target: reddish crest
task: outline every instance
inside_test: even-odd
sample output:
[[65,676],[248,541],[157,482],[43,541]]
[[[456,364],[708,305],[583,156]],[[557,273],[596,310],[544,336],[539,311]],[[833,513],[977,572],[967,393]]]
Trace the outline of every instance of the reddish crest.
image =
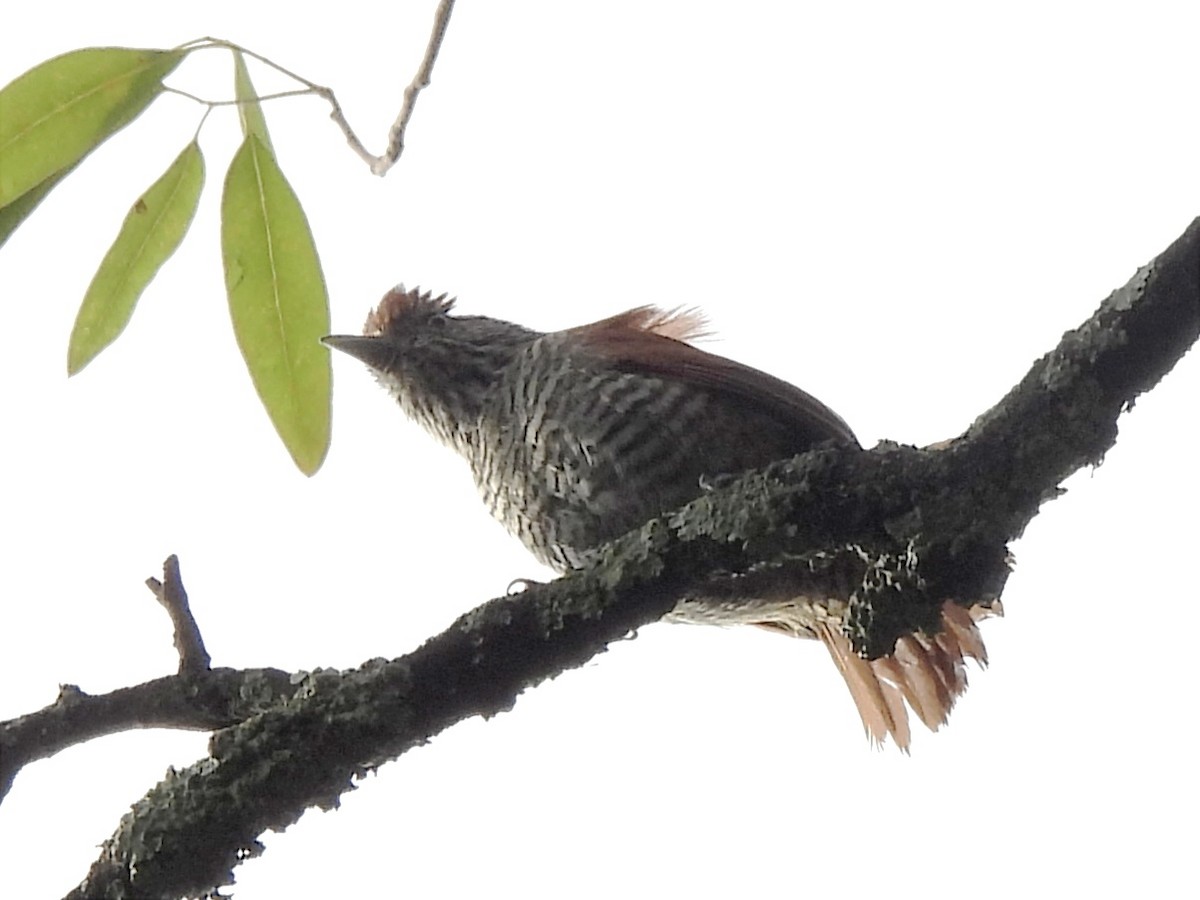
[[430,291],[421,292],[420,287],[408,290],[401,283],[387,293],[376,308],[370,312],[364,325],[363,334],[367,336],[378,336],[392,329],[406,317],[416,314],[443,314],[449,312],[453,307],[455,300],[444,293],[435,298]]
[[604,344],[606,337],[616,340],[627,339],[629,330],[652,334],[682,342],[687,342],[711,336],[706,319],[700,311],[692,308],[678,308],[667,310],[647,305],[634,308],[600,321],[572,330],[587,330],[589,340]]

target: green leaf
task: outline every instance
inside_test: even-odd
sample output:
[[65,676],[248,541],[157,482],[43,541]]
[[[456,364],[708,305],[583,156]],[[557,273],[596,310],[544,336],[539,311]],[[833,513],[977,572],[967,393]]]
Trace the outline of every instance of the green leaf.
[[75,375],[117,338],[127,325],[139,297],[160,268],[179,246],[190,225],[196,211],[204,178],[204,162],[199,146],[194,140],[183,150],[166,171],[135,203],[126,217],[118,235],[102,262],[88,289],[75,322],[68,348],[68,374]]
[[62,170],[69,169],[110,136],[136,118],[162,90],[162,81],[186,55],[187,50],[157,50],[122,48],[89,48],[64,54],[34,67],[0,90],[0,208],[5,207]]
[[238,102],[238,112],[244,136],[255,135],[267,150],[274,154],[273,146],[270,138],[263,111],[247,69],[243,54],[235,49],[233,53],[235,69],[235,96]]
[[309,476],[319,470],[329,447],[331,423],[331,360],[318,339],[329,331],[329,311],[325,283],[308,222],[296,196],[273,157],[255,134],[249,134],[235,155],[226,176],[222,205],[222,250],[228,297],[235,335],[254,384],[276,430],[298,467]]
[[54,187],[74,170],[75,165],[54,174],[35,187],[27,191],[14,201],[0,209],[0,248],[4,245],[9,237],[36,208]]

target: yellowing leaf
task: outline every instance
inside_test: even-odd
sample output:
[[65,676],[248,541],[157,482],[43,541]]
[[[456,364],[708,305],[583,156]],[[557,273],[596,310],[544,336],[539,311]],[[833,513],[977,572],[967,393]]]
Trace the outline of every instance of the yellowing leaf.
[[319,340],[329,329],[328,297],[317,253],[304,211],[271,153],[256,135],[248,134],[227,171],[222,202],[222,251],[230,310],[238,343],[254,384],[276,430],[298,467],[309,476],[318,470],[329,448],[331,417],[331,361]]
[[117,238],[104,258],[88,289],[76,319],[68,348],[68,374],[75,375],[124,331],[141,294],[160,268],[179,246],[194,217],[204,179],[204,164],[199,145],[193,140],[180,154],[166,171],[135,203],[126,217]]
[[34,67],[0,90],[0,208],[6,206],[59,172],[71,167],[110,136],[136,118],[162,90],[162,81],[178,64],[188,51],[121,48],[89,48],[64,54]]
[[235,96],[238,102],[239,116],[244,136],[255,135],[269,152],[274,153],[263,111],[247,69],[243,54],[235,49],[233,55],[235,67]]

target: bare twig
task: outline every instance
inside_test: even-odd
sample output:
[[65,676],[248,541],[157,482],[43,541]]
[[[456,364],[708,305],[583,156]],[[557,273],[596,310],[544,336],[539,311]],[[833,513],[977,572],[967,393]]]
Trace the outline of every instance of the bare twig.
[[405,90],[402,108],[396,120],[390,130],[387,150],[376,164],[372,165],[372,173],[381,176],[399,159],[404,147],[404,134],[413,111],[417,97],[422,89],[430,85],[432,69],[440,49],[454,4],[454,0],[441,0],[435,15],[434,24],[421,65],[413,79]]
[[[315,83],[257,53],[230,41],[213,37],[204,37],[181,45],[179,49],[193,50],[223,48],[237,51],[256,60],[303,85],[303,90],[283,91],[257,98],[261,100],[313,94],[322,98],[332,106],[330,117],[341,130],[351,148],[370,167],[372,174],[384,176],[399,159],[405,146],[405,132],[412,115],[416,100],[421,91],[430,85],[432,71],[445,36],[455,0],[441,0],[435,13],[433,26],[420,67],[404,92],[401,110],[389,130],[387,147],[382,155],[374,155],[366,147],[350,125],[332,89]],[[242,101],[208,101],[184,91],[168,87],[168,91],[202,103],[211,109],[217,106],[237,104]]]
[[[210,108],[229,106],[240,106],[248,101],[235,99],[229,100],[209,100],[184,90],[172,87],[168,85],[163,85],[164,92],[178,95]],[[259,95],[252,99],[261,102],[299,96],[306,96],[319,92],[310,87]]]
[[331,89],[310,84],[314,92],[323,97],[333,107],[330,116],[343,132],[350,146],[370,167],[373,174],[383,176],[398,160],[404,149],[404,137],[417,97],[422,90],[430,85],[432,70],[443,41],[454,5],[454,0],[441,0],[436,11],[434,23],[422,63],[413,79],[405,90],[402,107],[389,132],[388,146],[383,154],[376,156],[370,153],[353,131]]
[[174,645],[180,657],[179,674],[196,673],[210,668],[211,658],[206,649],[198,626],[191,612],[186,592],[182,584],[177,556],[173,554],[164,561],[164,578],[162,582],[152,577],[146,580],[147,585],[169,614],[174,630]]

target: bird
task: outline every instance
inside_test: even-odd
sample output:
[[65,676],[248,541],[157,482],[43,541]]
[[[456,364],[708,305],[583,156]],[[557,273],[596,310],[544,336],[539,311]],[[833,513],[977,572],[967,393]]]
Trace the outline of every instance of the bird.
[[[406,415],[466,459],[487,509],[542,562],[560,574],[587,567],[607,542],[700,496],[716,478],[736,474],[828,444],[861,450],[853,431],[839,415],[803,390],[764,372],[698,348],[692,342],[708,335],[705,319],[697,310],[639,306],[590,324],[546,333],[492,317],[455,314],[456,299],[400,284],[389,291],[367,317],[362,335],[328,335],[322,342],[365,363]],[[900,637],[891,653],[871,661],[857,654],[840,625],[837,607],[825,597],[716,599],[683,599],[665,619],[700,624],[749,624],[824,643],[847,684],[870,741],[879,746],[889,737],[907,753],[911,737],[906,704],[930,730],[938,730],[967,685],[965,659],[986,665],[988,656],[976,622],[995,610],[945,601],[937,634],[918,632]]]

